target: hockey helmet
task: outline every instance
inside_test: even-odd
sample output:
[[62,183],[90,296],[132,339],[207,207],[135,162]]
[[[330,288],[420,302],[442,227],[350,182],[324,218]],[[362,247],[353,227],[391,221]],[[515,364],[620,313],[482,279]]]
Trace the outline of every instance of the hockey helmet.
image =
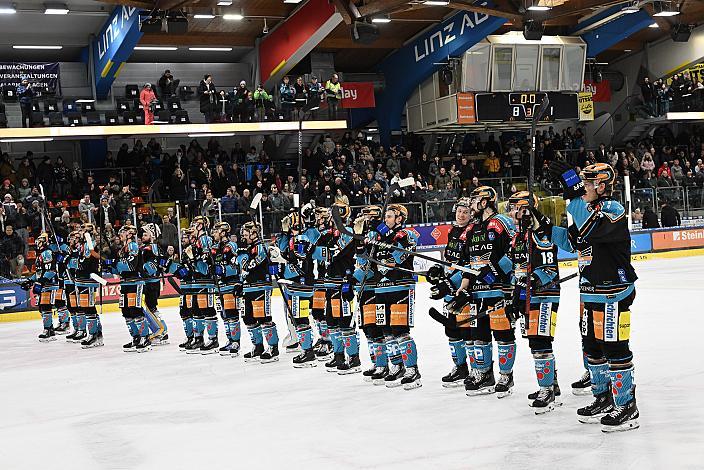
[[608,163],[595,163],[585,167],[580,174],[580,176],[583,180],[592,182],[596,184],[603,183],[610,187],[615,182],[616,176],[614,169]]
[[387,206],[387,212],[391,211],[395,213],[396,217],[402,217],[404,221],[407,220],[408,216],[408,209],[404,206],[401,204],[394,203]]
[[498,197],[497,193],[495,189],[489,186],[481,186],[474,189],[470,194],[470,199],[472,200],[477,199],[481,200],[488,199],[490,202],[496,204]]
[[[528,206],[530,198],[530,195],[528,191],[518,191],[509,197],[508,203],[509,207],[513,206],[517,207],[521,207]],[[534,193],[532,196],[532,202],[531,206],[537,209],[538,205],[538,198]]]
[[94,234],[95,232],[95,228],[94,224],[90,223],[84,223],[81,225],[81,229],[83,233]]
[[302,219],[301,214],[293,210],[287,217],[289,221],[289,229],[294,230],[301,231],[303,228],[303,223]]
[[368,205],[370,206],[366,206],[361,210],[362,215],[366,216],[371,219],[378,219],[382,216],[380,207],[376,205]]
[[161,231],[157,224],[151,223],[146,223],[148,224],[144,224],[141,228],[142,234],[148,234],[152,240],[156,239],[160,236],[161,232]]
[[195,238],[197,235],[197,231],[193,228],[189,227],[181,230],[181,239],[184,240],[190,241],[191,238]]
[[315,220],[317,224],[321,225],[328,222],[328,221],[330,217],[330,211],[328,208],[322,207],[316,207],[314,213],[315,211]]
[[256,236],[252,238],[258,238],[260,232],[260,228],[258,223],[254,221],[248,221],[243,224],[240,229],[240,235],[244,237],[245,233],[250,234],[250,238],[253,232]]
[[343,221],[347,221],[351,215],[351,210],[348,204],[346,204],[342,202],[335,202],[332,207],[332,210],[337,210],[340,215],[340,216]]
[[47,247],[49,244],[49,236],[47,232],[42,232],[37,238],[36,236],[35,242],[38,248],[41,246],[41,248]]
[[74,230],[69,233],[67,240],[69,243],[73,243],[81,239],[82,235],[80,230]]
[[315,206],[311,203],[306,203],[301,209],[301,216],[302,220],[306,225],[310,227],[315,224]]
[[121,227],[118,233],[121,237],[123,235],[130,239],[134,238],[137,234],[137,231],[134,226],[123,225],[125,226]]
[[210,227],[209,226],[209,220],[206,216],[198,216],[194,217],[192,221],[191,226],[199,230],[205,230]]

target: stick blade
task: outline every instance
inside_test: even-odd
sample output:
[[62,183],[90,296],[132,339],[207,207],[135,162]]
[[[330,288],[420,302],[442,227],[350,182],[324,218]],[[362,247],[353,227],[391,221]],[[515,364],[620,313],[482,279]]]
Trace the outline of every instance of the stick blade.
[[262,193],[257,193],[254,197],[250,205],[250,208],[254,210],[256,210],[258,207],[262,198]]
[[107,280],[106,280],[95,273],[91,273],[89,277],[93,280],[97,282],[102,286],[104,286],[108,284]]

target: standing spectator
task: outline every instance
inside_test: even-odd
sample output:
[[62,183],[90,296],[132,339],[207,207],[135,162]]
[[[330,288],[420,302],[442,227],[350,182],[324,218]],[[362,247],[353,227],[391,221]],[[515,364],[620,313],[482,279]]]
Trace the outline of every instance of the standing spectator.
[[22,128],[32,127],[32,105],[35,94],[30,83],[26,77],[22,77],[21,83],[17,89],[17,93],[21,110]]
[[325,83],[325,90],[327,99],[329,115],[329,119],[335,119],[337,115],[338,107],[342,99],[342,88],[339,81],[339,77],[337,73],[333,73],[330,79]]
[[207,190],[205,193],[205,198],[202,205],[200,214],[210,219],[212,227],[215,216],[218,214],[218,206],[217,201],[213,198],[213,194],[211,190]]
[[288,76],[284,76],[281,83],[279,87],[280,103],[281,109],[285,120],[292,120],[292,112],[295,105],[295,95],[296,91]]
[[18,197],[18,195],[15,187],[11,184],[10,179],[5,179],[0,187],[0,195],[2,195],[4,200],[4,196],[9,195],[10,195],[13,200]]
[[144,87],[140,93],[139,100],[143,107],[144,113],[144,125],[151,125],[154,120],[154,111],[152,108],[152,102],[156,100],[156,96],[152,88],[150,83],[145,83]]
[[186,196],[186,178],[184,172],[180,168],[176,168],[173,173],[170,183],[170,195],[172,200],[176,200],[183,201]]
[[[483,166],[485,171],[490,178],[498,178],[501,167],[501,164],[499,159],[493,150],[491,150],[488,157],[484,160]],[[436,182],[436,187],[440,188],[440,187]]]
[[178,245],[178,231],[176,226],[169,219],[168,215],[164,215],[162,218],[161,232],[159,240],[160,246],[166,251],[169,247],[176,248]]
[[676,227],[681,225],[681,218],[679,212],[675,208],[670,205],[668,200],[663,200],[661,207],[661,215],[660,219],[663,228],[668,227]]
[[19,236],[22,241],[23,247],[23,254],[26,259],[27,252],[27,242],[29,235],[29,228],[31,224],[31,220],[27,213],[27,210],[22,203],[18,202],[17,205],[17,210],[16,214],[14,218],[14,223],[15,233]]
[[20,277],[24,266],[24,256],[23,258],[24,247],[21,239],[14,231],[13,226],[8,224],[4,228],[4,235],[0,243],[0,257],[2,257],[2,263],[3,267],[2,272],[5,277]]
[[[324,89],[321,83],[319,83],[317,76],[311,74],[310,79],[311,80],[308,86],[308,102],[311,107],[319,107],[321,102],[324,98]],[[317,113],[314,109],[311,113],[314,120],[317,118]]]
[[34,184],[36,169],[32,161],[26,155],[21,161],[16,172],[15,177],[15,181],[20,181],[26,178],[30,185]]
[[167,69],[164,72],[160,79],[159,78],[158,84],[162,98],[167,99],[172,96],[176,95],[180,81],[179,79],[174,79],[171,71]]
[[85,194],[83,199],[79,203],[78,209],[81,219],[87,222],[93,221],[93,214],[95,211],[95,205],[91,202],[91,198],[89,194]]
[[53,180],[58,198],[61,199],[65,198],[68,193],[70,186],[69,177],[70,171],[64,163],[63,159],[59,155],[53,168],[54,172],[54,180]]
[[238,87],[234,91],[232,98],[233,104],[233,116],[232,118],[233,122],[248,122],[247,109],[247,97],[249,93],[245,80],[241,80]]
[[[210,123],[214,122],[216,110],[217,110],[218,93],[216,88],[213,83],[211,74],[205,74],[203,79],[199,84],[198,90],[199,100],[199,106],[200,112],[204,114],[206,123]],[[224,91],[219,93],[224,96]]]
[[53,186],[52,182],[54,177],[54,169],[49,156],[44,156],[41,163],[38,166],[36,172],[36,179],[37,183],[42,185],[47,196],[53,192]]
[[29,185],[27,178],[23,178],[20,183],[20,185],[17,189],[17,201],[25,201],[25,199],[31,195],[32,189]]
[[655,104],[656,92],[653,86],[648,77],[645,77],[643,82],[640,87],[643,100],[647,110],[649,116],[655,116]]
[[186,199],[188,204],[189,217],[192,219],[194,216],[199,214],[199,208],[200,204],[204,197],[203,193],[198,187],[196,180],[191,181],[190,185]]
[[114,208],[110,206],[109,201],[107,197],[102,197],[96,214],[97,226],[103,229],[108,225],[113,226],[117,218],[116,212]]
[[308,90],[306,85],[304,82],[303,77],[299,76],[294,84],[294,90],[295,107],[297,111],[296,119],[303,119],[304,117],[302,109],[308,100]]
[[274,107],[273,102],[273,97],[264,89],[262,84],[259,84],[253,95],[254,104],[256,113],[257,120],[260,122],[272,118],[272,112]]

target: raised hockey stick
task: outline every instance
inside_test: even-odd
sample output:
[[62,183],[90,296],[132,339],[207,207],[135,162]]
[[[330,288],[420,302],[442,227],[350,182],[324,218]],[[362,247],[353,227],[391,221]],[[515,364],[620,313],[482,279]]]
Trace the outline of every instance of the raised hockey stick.
[[475,275],[479,275],[479,272],[470,268],[428,256],[421,253],[408,250],[392,245],[381,242],[367,240],[364,236],[358,235],[349,230],[344,224],[338,211],[337,208],[333,208],[332,213],[333,220],[335,223],[337,229],[356,240],[368,243],[380,247],[398,251],[448,267],[464,272],[470,273]]

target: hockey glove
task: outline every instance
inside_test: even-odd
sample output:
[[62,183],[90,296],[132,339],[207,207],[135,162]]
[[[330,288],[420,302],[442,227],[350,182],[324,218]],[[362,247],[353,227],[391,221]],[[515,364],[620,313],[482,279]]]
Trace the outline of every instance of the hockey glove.
[[280,273],[281,269],[280,270],[281,265],[274,263],[273,263],[269,265],[268,270],[269,274],[273,276],[276,276]]
[[574,199],[582,196],[585,192],[583,182],[573,167],[565,162],[559,161],[554,161],[550,163],[549,169],[549,173],[552,179],[560,184],[563,188],[563,199]]
[[387,234],[390,230],[388,226],[384,223],[382,222],[376,227],[376,231],[381,235],[383,236]]
[[223,266],[218,264],[219,265],[215,265],[214,269],[214,273],[215,275],[220,277],[224,276],[225,272],[225,270]]
[[241,296],[243,292],[243,284],[240,282],[238,282],[233,285],[233,289],[232,292],[234,296]]
[[39,283],[35,283],[32,287],[32,292],[37,295],[41,294],[42,290],[42,285]]
[[28,279],[23,281],[20,284],[20,286],[23,290],[28,291],[32,287],[33,281]]
[[355,294],[353,286],[350,282],[344,282],[341,287],[341,297],[348,302],[351,302],[354,298]]
[[282,232],[288,232],[290,229],[291,222],[291,218],[288,214],[287,216],[283,217],[281,221],[281,226]]
[[551,237],[553,224],[550,218],[541,213],[538,209],[531,207],[530,209],[530,213],[532,220],[532,228],[536,233],[550,237]]
[[181,266],[175,271],[174,276],[175,276],[179,279],[183,279],[189,276],[191,274],[190,273],[189,269],[183,266]]
[[464,307],[470,303],[472,299],[471,294],[465,290],[460,290],[451,301],[447,303],[446,308],[448,312],[454,315],[458,315],[461,314]]
[[435,264],[428,269],[426,276],[427,280],[432,283],[436,283],[442,281],[445,277],[445,271],[444,267],[438,264]]
[[448,279],[444,278],[434,283],[431,289],[431,299],[436,300],[442,299],[446,296],[451,295],[454,290],[453,286]]
[[61,263],[63,262],[65,258],[63,254],[59,253],[57,253],[56,256],[56,261],[57,263]]

